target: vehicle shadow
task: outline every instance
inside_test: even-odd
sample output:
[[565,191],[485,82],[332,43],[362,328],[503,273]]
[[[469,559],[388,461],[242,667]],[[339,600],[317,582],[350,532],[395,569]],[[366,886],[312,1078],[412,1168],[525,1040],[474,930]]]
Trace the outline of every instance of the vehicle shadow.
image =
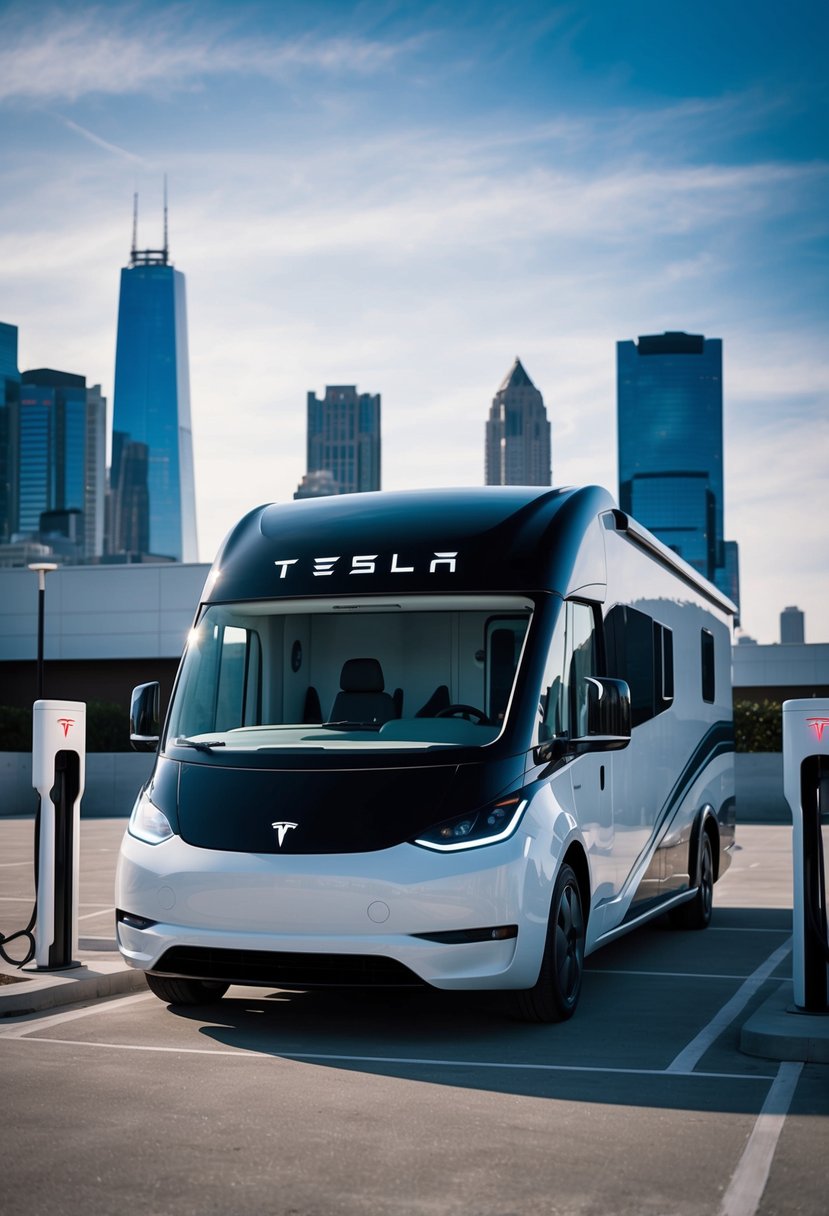
[[[589,959],[580,1006],[572,1021],[556,1025],[528,1025],[511,1018],[505,993],[448,993],[426,988],[403,989],[290,991],[232,987],[222,1002],[206,1007],[169,1007],[174,1016],[198,1024],[198,1034],[223,1048],[297,1060],[307,1065],[470,1089],[557,1100],[677,1109],[758,1113],[779,1064],[740,1053],[738,1027],[791,973],[785,963],[766,981],[691,1074],[666,1071],[674,1059],[739,989],[744,979],[785,940],[790,917],[760,909],[725,909],[714,922],[720,933],[668,932],[658,923],[619,941]],[[811,1087],[823,1100],[808,1101],[805,1113],[829,1113],[829,1087]]]

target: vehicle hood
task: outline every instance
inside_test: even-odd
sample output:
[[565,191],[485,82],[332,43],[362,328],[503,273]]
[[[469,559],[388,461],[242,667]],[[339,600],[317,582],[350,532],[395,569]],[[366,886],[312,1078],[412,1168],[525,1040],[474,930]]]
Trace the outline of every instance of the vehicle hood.
[[523,756],[475,764],[333,769],[257,769],[181,763],[177,803],[180,836],[189,844],[202,848],[242,852],[293,854],[352,853],[384,849],[408,841],[442,820],[475,810],[522,780]]

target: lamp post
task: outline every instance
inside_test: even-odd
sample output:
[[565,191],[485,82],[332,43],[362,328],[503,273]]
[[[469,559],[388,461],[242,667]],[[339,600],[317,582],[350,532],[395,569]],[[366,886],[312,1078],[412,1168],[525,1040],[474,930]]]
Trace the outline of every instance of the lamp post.
[[29,564],[28,568],[38,574],[38,630],[37,653],[37,700],[42,700],[44,696],[44,625],[45,603],[45,586],[46,574],[58,568],[56,563],[40,562]]

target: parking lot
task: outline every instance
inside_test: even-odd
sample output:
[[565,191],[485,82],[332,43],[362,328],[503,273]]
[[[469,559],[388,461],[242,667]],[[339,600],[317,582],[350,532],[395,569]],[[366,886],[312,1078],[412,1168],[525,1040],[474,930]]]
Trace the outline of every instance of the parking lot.
[[[235,986],[213,1007],[174,1011],[144,991],[0,1023],[0,1071],[4,1104],[2,1210],[7,1213],[271,1213],[319,1216],[329,1213],[668,1213],[826,1213],[828,1189],[829,1066],[764,1060],[739,1051],[739,1027],[791,972],[790,830],[783,826],[743,827],[734,866],[715,892],[715,918],[705,933],[674,932],[657,923],[592,956],[575,1020],[560,1026],[527,1026],[508,1019],[497,998],[421,991],[292,993]],[[91,884],[91,870],[82,888],[82,933],[112,934],[106,887]],[[124,822],[84,823],[82,848],[113,859]]]

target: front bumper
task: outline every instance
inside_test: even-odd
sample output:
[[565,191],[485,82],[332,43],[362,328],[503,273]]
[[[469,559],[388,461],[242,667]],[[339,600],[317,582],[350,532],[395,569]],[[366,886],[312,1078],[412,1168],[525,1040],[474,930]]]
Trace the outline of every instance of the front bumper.
[[[125,836],[116,877],[116,907],[129,915],[117,923],[118,947],[128,963],[143,970],[239,983],[291,987],[319,984],[425,983],[441,989],[527,988],[537,979],[545,940],[554,859],[549,836],[544,842],[523,824],[509,840],[483,848],[442,855],[407,843],[377,852],[348,855],[287,856],[220,852],[194,848],[177,836],[157,846]],[[510,930],[494,940],[462,941],[464,931],[490,928]],[[436,941],[422,935],[437,935],[445,939]]]

